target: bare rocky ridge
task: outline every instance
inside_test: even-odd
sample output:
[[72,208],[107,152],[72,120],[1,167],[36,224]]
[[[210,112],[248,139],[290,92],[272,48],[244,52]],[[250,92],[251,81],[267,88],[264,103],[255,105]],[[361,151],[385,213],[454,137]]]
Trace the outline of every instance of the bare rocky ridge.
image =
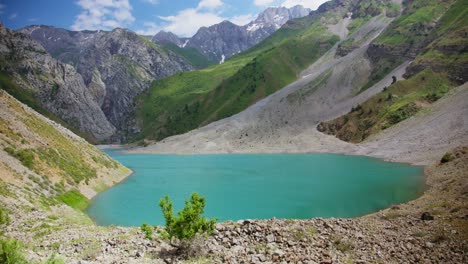
[[29,26],[20,31],[29,35],[43,46],[47,52],[51,54],[60,61],[74,66],[77,72],[83,76],[84,83],[87,87],[87,94],[94,97],[94,101],[99,105],[108,120],[117,130],[117,134],[112,139],[115,143],[139,132],[134,120],[130,118],[133,113],[133,101],[137,95],[148,88],[153,80],[164,78],[178,72],[192,70],[192,66],[181,57],[169,51],[164,50],[144,37],[140,36],[129,30],[118,28],[111,31],[83,31],[75,32],[48,26]]
[[0,59],[1,63],[0,70],[8,78],[20,88],[33,94],[39,104],[45,109],[55,114],[71,126],[81,131],[88,133],[95,138],[99,140],[105,139],[114,134],[115,128],[107,119],[93,95],[89,93],[81,75],[70,65],[58,61],[54,59],[38,44],[28,36],[18,32],[10,31],[0,24]]

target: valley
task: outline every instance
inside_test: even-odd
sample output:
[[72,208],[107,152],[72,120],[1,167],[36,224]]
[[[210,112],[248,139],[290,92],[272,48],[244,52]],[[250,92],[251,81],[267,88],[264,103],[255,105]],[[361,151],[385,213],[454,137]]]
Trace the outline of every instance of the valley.
[[[467,247],[468,111],[467,0],[331,0],[313,10],[299,6],[267,8],[242,26],[226,21],[199,28],[192,37],[184,37],[162,30],[153,35],[136,33],[129,29],[118,27],[107,30],[69,30],[54,26],[30,25],[14,30],[0,24],[0,262],[13,263],[375,263],[464,263],[468,262]],[[168,239],[158,202],[167,193],[174,199],[176,211],[182,208],[184,199],[194,190],[207,197],[206,216],[219,218],[213,232],[192,242],[193,252],[181,253],[177,239]]]

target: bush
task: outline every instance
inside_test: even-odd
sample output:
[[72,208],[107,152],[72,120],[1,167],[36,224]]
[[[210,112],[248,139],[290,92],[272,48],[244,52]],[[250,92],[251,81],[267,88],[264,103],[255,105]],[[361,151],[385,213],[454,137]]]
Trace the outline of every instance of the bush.
[[53,254],[42,264],[65,264],[65,262],[62,258],[58,257],[54,254]]
[[452,161],[454,158],[451,153],[447,153],[442,157],[441,162],[442,163],[446,163]]
[[185,200],[185,206],[182,211],[179,211],[177,217],[173,215],[173,205],[168,196],[166,196],[160,200],[160,206],[166,222],[165,230],[170,240],[174,237],[181,240],[190,240],[194,238],[199,234],[208,234],[213,232],[215,227],[216,219],[206,219],[203,215],[205,204],[205,198],[197,194],[199,193],[193,193],[190,198],[190,200]]
[[151,240],[152,238],[153,230],[151,226],[145,223],[143,225],[142,223],[141,229],[145,234],[145,236],[146,238]]
[[[8,212],[4,207],[0,207],[0,226],[4,225],[8,225],[10,222],[10,220]],[[1,235],[1,231],[0,233]]]
[[9,264],[27,264],[28,262],[24,256],[22,252],[22,248],[21,244],[17,241],[13,239],[4,239],[0,238],[0,263]]
[[30,169],[32,169],[34,164],[34,156],[35,156],[32,150],[28,149],[22,149],[17,151],[13,148],[11,147],[7,147],[3,149],[9,154],[17,159],[26,167]]

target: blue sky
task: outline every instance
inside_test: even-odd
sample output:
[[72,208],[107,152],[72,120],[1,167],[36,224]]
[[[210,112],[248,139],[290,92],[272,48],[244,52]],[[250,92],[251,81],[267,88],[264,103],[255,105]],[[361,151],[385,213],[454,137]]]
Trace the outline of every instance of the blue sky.
[[108,30],[118,27],[128,28],[142,34],[152,35],[161,30],[171,31],[180,36],[189,37],[193,35],[199,27],[212,25],[227,19],[237,24],[242,25],[254,19],[263,10],[269,6],[284,6],[289,7],[299,4],[315,9],[326,0],[0,0],[0,21],[9,28],[16,29],[33,24],[50,25],[73,30],[96,29]]

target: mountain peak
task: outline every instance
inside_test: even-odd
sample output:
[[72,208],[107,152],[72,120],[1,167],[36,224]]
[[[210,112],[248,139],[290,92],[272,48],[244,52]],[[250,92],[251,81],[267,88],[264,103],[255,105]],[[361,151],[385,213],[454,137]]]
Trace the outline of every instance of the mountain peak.
[[156,43],[166,44],[168,43],[172,43],[178,46],[180,46],[182,45],[184,41],[181,39],[175,34],[171,32],[161,30],[155,35],[151,38],[152,41]]
[[300,5],[295,6],[290,8],[282,7],[270,7],[268,8],[258,15],[257,19],[253,21],[246,25],[247,31],[252,32],[262,29],[270,30],[272,29],[277,30],[289,20],[292,19],[307,16],[311,10]]

